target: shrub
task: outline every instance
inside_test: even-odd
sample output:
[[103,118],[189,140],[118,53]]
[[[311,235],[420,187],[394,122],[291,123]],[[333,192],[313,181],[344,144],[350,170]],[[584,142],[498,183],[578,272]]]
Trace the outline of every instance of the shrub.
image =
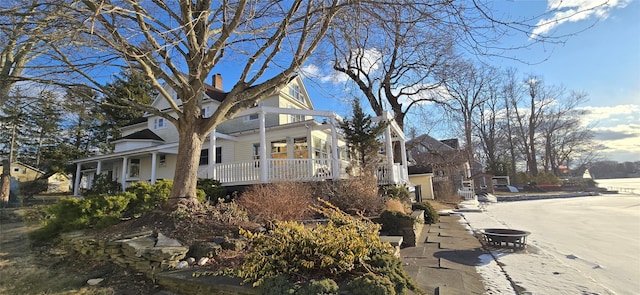
[[39,179],[35,180],[22,183],[19,184],[19,192],[26,198],[31,198],[35,195],[44,192],[48,189],[48,181],[45,179]]
[[309,185],[305,183],[286,181],[260,185],[255,185],[243,192],[237,200],[237,204],[247,211],[251,220],[261,223],[270,223],[276,221],[289,221],[303,219],[312,215],[308,208],[312,204],[313,198],[312,191]]
[[107,195],[111,195],[116,194],[122,192],[122,187],[120,183],[111,179],[107,174],[101,174],[94,177],[93,181],[90,188],[87,192],[88,195],[100,195],[98,194]]
[[397,199],[388,199],[386,202],[385,210],[392,211],[401,212],[405,213],[406,212],[406,208],[404,203]]
[[382,230],[390,235],[403,235],[403,228],[412,227],[415,222],[415,218],[402,212],[384,210],[380,216],[380,222],[382,225]]
[[346,212],[353,214],[359,214],[367,216],[373,216],[377,215],[384,209],[385,205],[384,199],[378,193],[378,188],[376,178],[369,176],[363,176],[343,180],[328,182],[321,188],[319,194],[324,199]]
[[331,279],[324,279],[322,280],[313,280],[302,286],[296,293],[300,295],[339,295],[339,287],[335,281]]
[[70,198],[63,198],[44,209],[48,217],[45,221],[43,227],[33,232],[31,237],[37,241],[49,240],[54,238],[61,233],[91,227],[95,227],[99,228],[108,226],[119,222],[122,213],[129,204],[129,198],[125,195],[106,196],[102,195],[94,195],[84,199]]
[[347,284],[347,288],[351,293],[353,295],[396,295],[394,285],[389,278],[382,276],[369,273],[364,275],[359,277],[358,277],[351,281]]
[[411,199],[409,191],[407,187],[406,186],[392,185],[386,185],[381,187],[381,192],[384,197],[400,200],[402,202],[406,203],[410,203]]
[[535,181],[539,184],[550,184],[557,185],[562,183],[562,180],[557,177],[551,172],[546,172],[542,171],[544,172],[539,172],[537,176],[535,177]]
[[166,180],[159,180],[153,185],[143,182],[138,182],[127,188],[125,195],[130,198],[129,205],[126,210],[126,214],[130,216],[149,212],[160,206],[164,202],[168,199],[172,185],[172,181]]
[[[199,178],[197,182],[197,189],[202,190],[205,196],[205,200],[209,200],[215,204],[217,202],[222,199],[222,200],[229,201],[229,199],[226,194],[226,188],[222,187],[220,181],[213,179]],[[204,199],[202,202],[200,203],[204,203]]]
[[[242,234],[248,238],[253,249],[246,257],[238,275],[254,285],[273,284],[272,280],[281,280],[283,275],[290,282],[294,282],[303,287],[299,290],[326,290],[328,294],[335,294],[335,287],[328,279],[338,282],[349,282],[367,272],[391,283],[391,290],[400,290],[402,295],[405,289],[416,290],[415,285],[401,267],[401,262],[394,256],[389,245],[381,242],[378,234],[379,226],[368,221],[350,216],[328,203],[321,201],[323,205],[313,207],[314,211],[328,218],[328,224],[308,227],[296,222],[277,222],[273,230],[268,233],[254,233],[241,229]],[[285,285],[281,282],[278,286]]]
[[438,222],[439,221],[439,217],[438,213],[433,207],[430,203],[425,201],[425,202],[413,204],[412,207],[413,210],[424,210],[424,216],[425,224],[433,224]]

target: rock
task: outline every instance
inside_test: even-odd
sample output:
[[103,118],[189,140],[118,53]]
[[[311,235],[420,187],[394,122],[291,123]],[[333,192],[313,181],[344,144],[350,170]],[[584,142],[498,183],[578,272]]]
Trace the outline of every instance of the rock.
[[177,269],[183,269],[188,267],[189,266],[188,262],[184,261],[180,261],[175,267]]
[[199,242],[201,243],[196,243],[191,246],[188,253],[188,256],[193,257],[214,257],[218,255],[222,251],[222,247],[218,244],[214,242]]
[[100,283],[105,279],[103,278],[96,278],[94,279],[89,279],[87,282],[88,285],[93,286],[94,286]]
[[186,261],[189,265],[193,265],[195,262],[195,258],[191,257],[190,257],[186,259]]
[[158,233],[157,240],[155,244],[155,247],[181,247],[182,245],[178,240],[166,237],[166,236],[161,233]]
[[202,265],[208,264],[206,263],[210,260],[209,259],[208,257],[203,257],[199,259],[197,263],[200,266],[204,266]]

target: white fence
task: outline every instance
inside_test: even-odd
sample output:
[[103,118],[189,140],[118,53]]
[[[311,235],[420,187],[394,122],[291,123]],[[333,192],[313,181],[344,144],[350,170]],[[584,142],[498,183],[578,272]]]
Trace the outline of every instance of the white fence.
[[458,195],[465,200],[474,200],[476,199],[476,195],[474,191],[473,190],[465,189],[458,189]]

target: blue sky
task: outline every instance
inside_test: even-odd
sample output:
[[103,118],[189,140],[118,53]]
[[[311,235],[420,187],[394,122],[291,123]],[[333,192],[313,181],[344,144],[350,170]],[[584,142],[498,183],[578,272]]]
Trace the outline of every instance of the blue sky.
[[[530,17],[542,14],[551,7],[557,7],[556,12],[544,16],[547,26],[538,25],[533,33],[558,35],[571,34],[562,44],[535,44],[525,49],[507,53],[522,61],[515,61],[508,59],[492,59],[490,63],[504,68],[509,67],[516,67],[520,75],[533,74],[540,77],[549,85],[563,86],[569,91],[574,90],[584,92],[588,95],[588,101],[580,106],[590,112],[584,119],[584,123],[595,132],[595,138],[599,145],[600,153],[608,159],[615,161],[640,161],[640,4],[638,0],[575,0],[523,1],[494,1],[496,15],[508,15],[512,17]],[[317,86],[307,85],[312,91],[312,97],[317,109],[326,109],[333,110],[340,114],[349,113],[349,105],[343,102],[345,98],[352,96],[345,92],[342,83],[331,83],[327,77],[325,82]],[[505,47],[515,44],[523,44],[532,42],[525,34],[518,34],[502,40]],[[573,11],[595,6],[599,7],[566,19],[562,17]],[[433,135],[450,136],[451,132],[444,127],[429,131]],[[606,5],[596,6],[605,1]],[[331,75],[325,71],[322,75]]]

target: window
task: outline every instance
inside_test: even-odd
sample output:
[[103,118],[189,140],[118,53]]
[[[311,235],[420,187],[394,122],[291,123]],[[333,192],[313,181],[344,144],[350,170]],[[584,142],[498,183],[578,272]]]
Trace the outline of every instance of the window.
[[301,92],[300,87],[297,85],[291,85],[289,89],[289,94],[296,99],[301,102],[304,102],[304,96]]
[[252,147],[253,153],[253,160],[255,161],[255,165],[254,165],[256,168],[260,166],[259,162],[260,158],[260,144],[258,143],[254,143]]
[[165,167],[166,165],[166,155],[160,155],[159,158],[159,164],[161,167]]
[[222,163],[222,147],[216,147],[216,156],[215,163]]
[[[249,121],[253,121],[258,119],[259,118],[259,114],[250,114],[252,115],[245,116],[244,119],[245,122]],[[260,107],[264,105],[262,104],[264,103],[260,102],[258,104],[253,107]]]
[[308,151],[307,137],[301,137],[299,138],[294,138],[294,158],[300,159],[309,158]]
[[154,129],[159,129],[166,128],[166,120],[163,118],[157,118],[155,119],[154,120]]
[[208,165],[209,163],[209,149],[202,149],[201,152],[199,161],[199,165]]
[[[209,149],[202,149],[201,152],[199,161],[199,165],[208,165],[209,163]],[[216,147],[215,163],[221,163],[222,161],[222,147]]]
[[13,172],[19,172],[20,170],[20,168],[16,167],[14,169],[13,167]]
[[319,138],[314,138],[313,140],[314,158],[319,159],[324,159],[329,158],[328,155],[327,141]]
[[140,159],[131,159],[129,160],[128,171],[128,178],[139,178],[140,166]]
[[[289,117],[289,123],[291,123],[300,122],[305,120],[305,116],[303,115],[298,115],[290,114]],[[293,109],[294,107],[292,105],[288,105],[288,109],[289,108]]]
[[205,107],[201,108],[201,115],[203,118],[207,118],[211,116],[211,110],[210,106]]
[[286,140],[278,140],[280,141],[275,141],[271,142],[271,158],[278,159],[286,159],[287,157],[287,144]]

